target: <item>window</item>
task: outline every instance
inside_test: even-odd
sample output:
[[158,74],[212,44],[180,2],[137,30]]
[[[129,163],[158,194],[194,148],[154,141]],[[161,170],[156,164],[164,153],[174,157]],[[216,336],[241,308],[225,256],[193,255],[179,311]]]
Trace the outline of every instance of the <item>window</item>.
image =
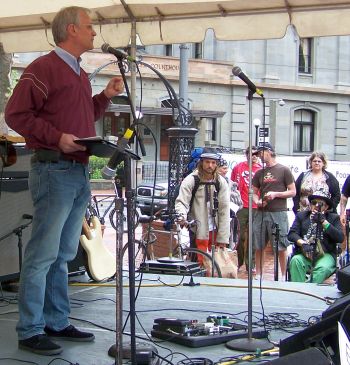
[[217,137],[217,119],[215,118],[208,118],[207,121],[206,136],[205,140],[208,141],[216,141]]
[[310,38],[302,38],[304,39],[300,39],[299,50],[299,73],[311,74],[312,56],[312,39]]
[[203,44],[201,43],[194,43],[193,46],[193,58],[198,59],[202,59],[203,57]]
[[314,149],[314,125],[315,113],[309,110],[303,109],[295,111],[294,118],[294,131],[293,152],[312,152]]
[[165,46],[165,56],[172,56],[173,54],[172,48],[172,44],[168,44],[166,45]]

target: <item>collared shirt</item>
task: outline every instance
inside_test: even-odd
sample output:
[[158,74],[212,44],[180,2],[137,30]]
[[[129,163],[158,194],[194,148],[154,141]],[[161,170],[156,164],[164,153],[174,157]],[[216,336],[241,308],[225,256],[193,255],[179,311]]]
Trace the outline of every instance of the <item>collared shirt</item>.
[[57,46],[56,46],[54,51],[55,51],[58,56],[71,67],[76,74],[80,75],[80,67],[81,57],[80,57],[77,59],[72,55],[68,52],[61,48]]

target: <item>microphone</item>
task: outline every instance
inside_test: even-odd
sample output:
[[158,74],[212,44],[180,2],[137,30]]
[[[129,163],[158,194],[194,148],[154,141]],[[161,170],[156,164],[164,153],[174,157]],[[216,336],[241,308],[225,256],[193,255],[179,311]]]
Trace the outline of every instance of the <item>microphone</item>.
[[116,58],[121,59],[125,59],[130,62],[135,62],[135,59],[130,56],[125,52],[121,50],[111,47],[108,43],[104,43],[101,47],[102,52],[107,53],[113,54]]
[[116,170],[119,163],[124,160],[126,154],[128,154],[132,159],[136,160],[140,160],[140,157],[131,151],[127,144],[129,140],[133,134],[133,130],[128,128],[125,132],[123,137],[118,139],[115,150],[113,154],[110,158],[106,166],[105,165],[101,171],[101,174],[104,179],[111,179],[115,177]]
[[262,97],[263,97],[263,92],[262,90],[257,88],[253,82],[244,74],[240,67],[236,66],[234,68],[233,66],[232,72],[235,76],[239,77],[244,83],[246,83],[249,89],[250,90],[254,93],[256,93]]

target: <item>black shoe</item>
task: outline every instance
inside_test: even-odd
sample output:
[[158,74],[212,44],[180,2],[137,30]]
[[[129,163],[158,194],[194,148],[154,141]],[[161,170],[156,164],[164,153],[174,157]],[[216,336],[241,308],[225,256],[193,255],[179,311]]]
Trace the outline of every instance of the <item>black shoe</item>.
[[63,351],[62,347],[53,342],[44,334],[39,334],[41,335],[36,335],[24,340],[19,340],[18,345],[19,349],[25,350],[42,355],[48,355],[46,356],[57,355]]
[[48,336],[70,341],[83,342],[88,342],[93,341],[95,337],[94,334],[88,332],[84,332],[79,330],[72,325],[70,325],[64,329],[60,331],[55,331],[47,327],[44,328],[44,330]]

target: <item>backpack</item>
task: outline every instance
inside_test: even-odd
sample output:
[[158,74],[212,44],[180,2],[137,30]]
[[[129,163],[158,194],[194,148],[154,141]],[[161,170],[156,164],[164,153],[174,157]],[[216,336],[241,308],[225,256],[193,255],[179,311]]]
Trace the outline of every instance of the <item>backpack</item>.
[[199,161],[201,156],[205,149],[204,147],[195,147],[192,151],[190,157],[190,159],[187,165],[183,175],[183,178],[187,176],[195,170]]
[[[195,195],[200,185],[205,185],[205,183],[201,182],[200,183],[200,179],[198,175],[194,175],[193,177],[195,181],[194,186],[192,190],[192,194],[189,207],[189,211],[191,211],[191,210]],[[214,183],[217,193],[219,193],[220,187],[220,183],[218,178]]]

